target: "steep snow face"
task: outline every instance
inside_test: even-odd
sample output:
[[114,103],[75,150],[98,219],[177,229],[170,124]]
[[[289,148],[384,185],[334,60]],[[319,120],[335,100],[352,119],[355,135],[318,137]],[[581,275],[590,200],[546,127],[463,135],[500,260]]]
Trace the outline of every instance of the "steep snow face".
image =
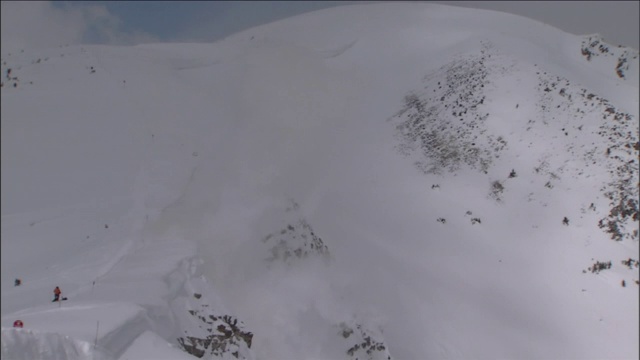
[[[159,44],[130,47],[78,46],[2,55],[2,302],[3,354],[51,353],[56,358],[90,357],[89,344],[109,359],[174,356],[177,350],[208,358],[248,359],[587,358],[638,358],[638,51],[609,47],[595,35],[575,36],[518,16],[436,5],[394,3],[343,7],[311,13],[245,31],[213,44]],[[56,284],[70,300],[50,304]],[[8,329],[16,318],[25,321],[25,331]],[[22,278],[22,285],[13,287],[13,278]]]

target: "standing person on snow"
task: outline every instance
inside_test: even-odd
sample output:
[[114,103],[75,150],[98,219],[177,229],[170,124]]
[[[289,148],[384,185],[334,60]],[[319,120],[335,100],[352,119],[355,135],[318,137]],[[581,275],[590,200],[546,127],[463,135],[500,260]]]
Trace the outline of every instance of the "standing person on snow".
[[57,285],[56,288],[54,290],[54,298],[52,302],[59,301],[60,301],[61,290],[60,289]]

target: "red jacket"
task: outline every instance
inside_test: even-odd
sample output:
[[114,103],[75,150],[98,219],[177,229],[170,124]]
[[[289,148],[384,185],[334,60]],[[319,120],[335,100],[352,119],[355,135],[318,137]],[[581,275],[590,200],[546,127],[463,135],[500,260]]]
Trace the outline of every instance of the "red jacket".
[[60,287],[56,287],[54,290],[54,294],[56,295],[60,295],[61,294],[61,290],[58,288]]

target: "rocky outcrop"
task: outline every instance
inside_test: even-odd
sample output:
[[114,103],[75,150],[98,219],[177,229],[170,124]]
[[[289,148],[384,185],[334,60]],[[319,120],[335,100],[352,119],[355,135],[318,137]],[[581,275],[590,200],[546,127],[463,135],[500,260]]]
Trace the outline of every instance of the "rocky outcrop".
[[[575,157],[574,169],[560,164],[553,173],[548,168],[553,159],[545,159],[545,165],[536,169],[536,173],[546,173],[550,175],[549,181],[552,182],[564,172],[570,172],[576,176],[585,178],[590,176],[590,172],[584,170],[594,167],[600,168],[609,173],[609,179],[601,184],[600,192],[609,203],[609,213],[599,219],[598,226],[610,235],[611,239],[618,241],[628,238],[638,239],[639,202],[638,181],[640,146],[637,129],[637,119],[632,115],[620,109],[609,100],[587,90],[570,83],[567,79],[544,72],[537,72],[539,79],[537,105],[544,127],[557,127],[562,137],[568,140],[565,144],[565,151]],[[593,135],[600,139],[597,143],[584,142]]]
[[299,213],[299,206],[295,201],[291,200],[285,211],[284,217],[287,225],[275,232],[270,233],[262,239],[262,242],[268,245],[270,255],[267,259],[268,262],[281,261],[287,264],[291,264],[302,259],[310,257],[319,257],[325,260],[329,259],[330,255],[328,247],[318,235],[314,231],[311,226],[303,216]]
[[211,310],[203,303],[200,310],[188,310],[189,314],[200,322],[199,327],[206,335],[192,336],[188,335],[178,338],[178,343],[189,353],[200,358],[204,357],[209,354],[216,358],[228,358],[229,354],[237,359],[249,359],[241,350],[251,348],[253,333],[243,330],[244,325],[236,318],[232,316],[226,315],[219,316],[213,315]]
[[167,280],[170,286],[175,283],[183,288],[178,290],[182,295],[171,301],[171,308],[181,333],[175,339],[183,350],[199,358],[211,359],[240,360],[253,360],[254,358],[251,347],[254,334],[246,329],[244,323],[227,311],[221,300],[201,272],[201,261],[194,259],[187,259],[181,264],[180,269],[172,274]]
[[507,141],[501,136],[488,133],[485,123],[490,115],[485,108],[486,95],[485,90],[492,81],[490,75],[508,70],[494,61],[498,54],[493,50],[491,45],[483,43],[480,53],[462,57],[447,64],[424,78],[425,87],[421,90],[412,92],[405,96],[403,108],[391,119],[396,125],[398,142],[397,151],[406,156],[415,155],[415,165],[426,174],[439,174],[445,172],[454,172],[464,165],[486,173],[492,163],[507,147]]
[[638,59],[638,52],[621,46],[613,47],[605,43],[603,39],[598,35],[591,35],[583,39],[580,50],[582,54],[587,61],[592,61],[593,59],[598,57],[611,58],[612,68],[620,79],[626,79],[630,67],[630,63],[634,60]]
[[348,324],[343,322],[338,325],[340,331],[340,335],[344,340],[345,346],[347,347],[346,352],[350,359],[357,360],[392,360],[389,350],[383,339],[381,332],[368,328],[362,324],[355,322]]

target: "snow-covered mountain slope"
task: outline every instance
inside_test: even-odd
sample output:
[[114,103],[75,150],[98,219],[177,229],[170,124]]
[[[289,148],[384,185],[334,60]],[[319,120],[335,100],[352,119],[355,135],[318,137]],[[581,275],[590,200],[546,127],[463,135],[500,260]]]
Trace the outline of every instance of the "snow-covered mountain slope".
[[[310,13],[242,32],[213,44],[156,44],[131,47],[77,46],[2,53],[2,253],[2,358],[123,359],[193,358],[254,359],[311,359],[638,358],[638,349],[638,94],[638,50],[608,46],[598,35],[574,36],[525,18],[499,13],[429,4],[397,3],[341,7]],[[67,301],[51,303],[53,287],[60,286]],[[24,322],[25,329],[11,329],[16,318]]]

